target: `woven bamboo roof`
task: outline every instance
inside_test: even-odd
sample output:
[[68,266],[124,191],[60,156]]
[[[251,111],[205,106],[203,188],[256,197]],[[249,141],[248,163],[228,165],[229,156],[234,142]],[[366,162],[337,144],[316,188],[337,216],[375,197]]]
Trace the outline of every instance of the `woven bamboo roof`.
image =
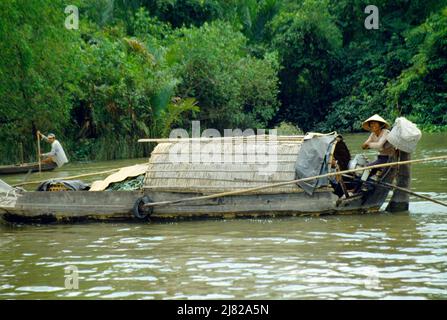
[[[303,140],[301,136],[289,137],[279,137],[275,140],[261,139],[256,140],[247,138],[236,139],[209,139],[201,141],[196,141],[191,139],[169,140],[158,144],[153,151],[150,158],[145,178],[144,188],[153,191],[167,192],[198,193],[208,194],[262,186],[273,183],[295,180],[295,164]],[[257,193],[290,193],[300,192],[304,191],[295,184],[263,190]]]

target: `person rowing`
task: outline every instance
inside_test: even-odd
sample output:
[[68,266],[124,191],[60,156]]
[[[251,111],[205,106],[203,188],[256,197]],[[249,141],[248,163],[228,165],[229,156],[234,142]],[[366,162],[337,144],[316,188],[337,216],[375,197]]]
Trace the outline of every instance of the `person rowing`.
[[64,150],[62,146],[58,140],[56,140],[56,138],[55,134],[51,133],[48,134],[48,136],[43,135],[40,131],[37,131],[37,133],[42,139],[51,144],[51,151],[47,153],[41,154],[40,153],[40,157],[43,157],[42,163],[55,163],[58,167],[62,167],[64,164],[68,162],[68,160]]

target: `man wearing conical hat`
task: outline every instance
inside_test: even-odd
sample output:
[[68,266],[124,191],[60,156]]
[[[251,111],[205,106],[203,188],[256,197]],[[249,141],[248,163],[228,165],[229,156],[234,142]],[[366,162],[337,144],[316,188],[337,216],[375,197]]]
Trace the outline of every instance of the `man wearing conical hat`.
[[[371,132],[369,137],[362,145],[362,149],[377,149],[379,153],[377,160],[368,165],[375,165],[379,164],[388,163],[389,157],[393,155],[395,151],[394,147],[386,140],[390,131],[387,129],[390,127],[389,123],[385,120],[380,116],[380,115],[376,114],[364,121],[362,127],[366,130]],[[371,171],[371,175],[374,175],[379,169],[374,169]]]

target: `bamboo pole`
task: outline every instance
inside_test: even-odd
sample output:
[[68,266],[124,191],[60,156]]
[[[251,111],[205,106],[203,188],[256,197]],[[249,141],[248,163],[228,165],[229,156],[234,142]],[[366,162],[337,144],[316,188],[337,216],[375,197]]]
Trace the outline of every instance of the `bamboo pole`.
[[19,144],[19,148],[20,158],[21,164],[24,164],[24,157],[23,148],[23,144],[21,141]]
[[36,134],[37,138],[37,143],[38,153],[37,155],[38,159],[39,171],[39,175],[41,172],[41,160],[40,153],[41,155],[40,139],[38,131]]
[[349,170],[339,171],[311,177],[299,179],[256,187],[220,193],[204,196],[180,199],[178,200],[149,203],[144,205],[146,207],[152,207],[165,205],[169,205],[200,200],[204,200],[223,197],[225,196],[238,195],[251,192],[259,191],[265,189],[283,186],[299,182],[303,182],[332,176],[350,173],[360,172],[365,170],[395,166],[413,163],[419,163],[423,162],[439,160],[443,160],[447,159],[447,154],[446,156],[442,156],[420,159],[405,161],[400,161],[389,163],[381,164]]
[[270,139],[270,135],[263,134],[265,135],[238,136],[224,137],[208,137],[204,138],[200,137],[196,138],[155,138],[139,139],[138,142],[141,143],[149,142],[166,143],[189,142],[196,141],[200,142],[219,141],[223,140],[224,141],[228,140],[230,141],[234,140],[255,141],[263,142],[264,141],[272,141],[300,142],[304,140],[304,136],[275,136],[274,134],[275,139]]

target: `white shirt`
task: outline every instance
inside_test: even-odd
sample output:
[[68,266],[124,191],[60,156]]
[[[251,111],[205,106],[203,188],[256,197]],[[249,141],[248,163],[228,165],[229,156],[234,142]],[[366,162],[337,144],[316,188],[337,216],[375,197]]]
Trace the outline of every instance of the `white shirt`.
[[[58,140],[54,140],[52,144],[51,145],[51,151],[48,153],[42,154],[45,156],[49,156],[53,157],[54,162],[56,163],[58,167],[60,167],[66,163],[68,162],[68,160],[62,146]],[[44,137],[45,140],[48,141],[48,137]]]
[[387,143],[387,139],[388,135],[391,132],[387,129],[382,129],[378,137],[373,131],[370,135],[366,142],[371,149],[376,149],[378,150],[380,155],[391,155],[394,153],[394,149],[392,145],[389,143]]

